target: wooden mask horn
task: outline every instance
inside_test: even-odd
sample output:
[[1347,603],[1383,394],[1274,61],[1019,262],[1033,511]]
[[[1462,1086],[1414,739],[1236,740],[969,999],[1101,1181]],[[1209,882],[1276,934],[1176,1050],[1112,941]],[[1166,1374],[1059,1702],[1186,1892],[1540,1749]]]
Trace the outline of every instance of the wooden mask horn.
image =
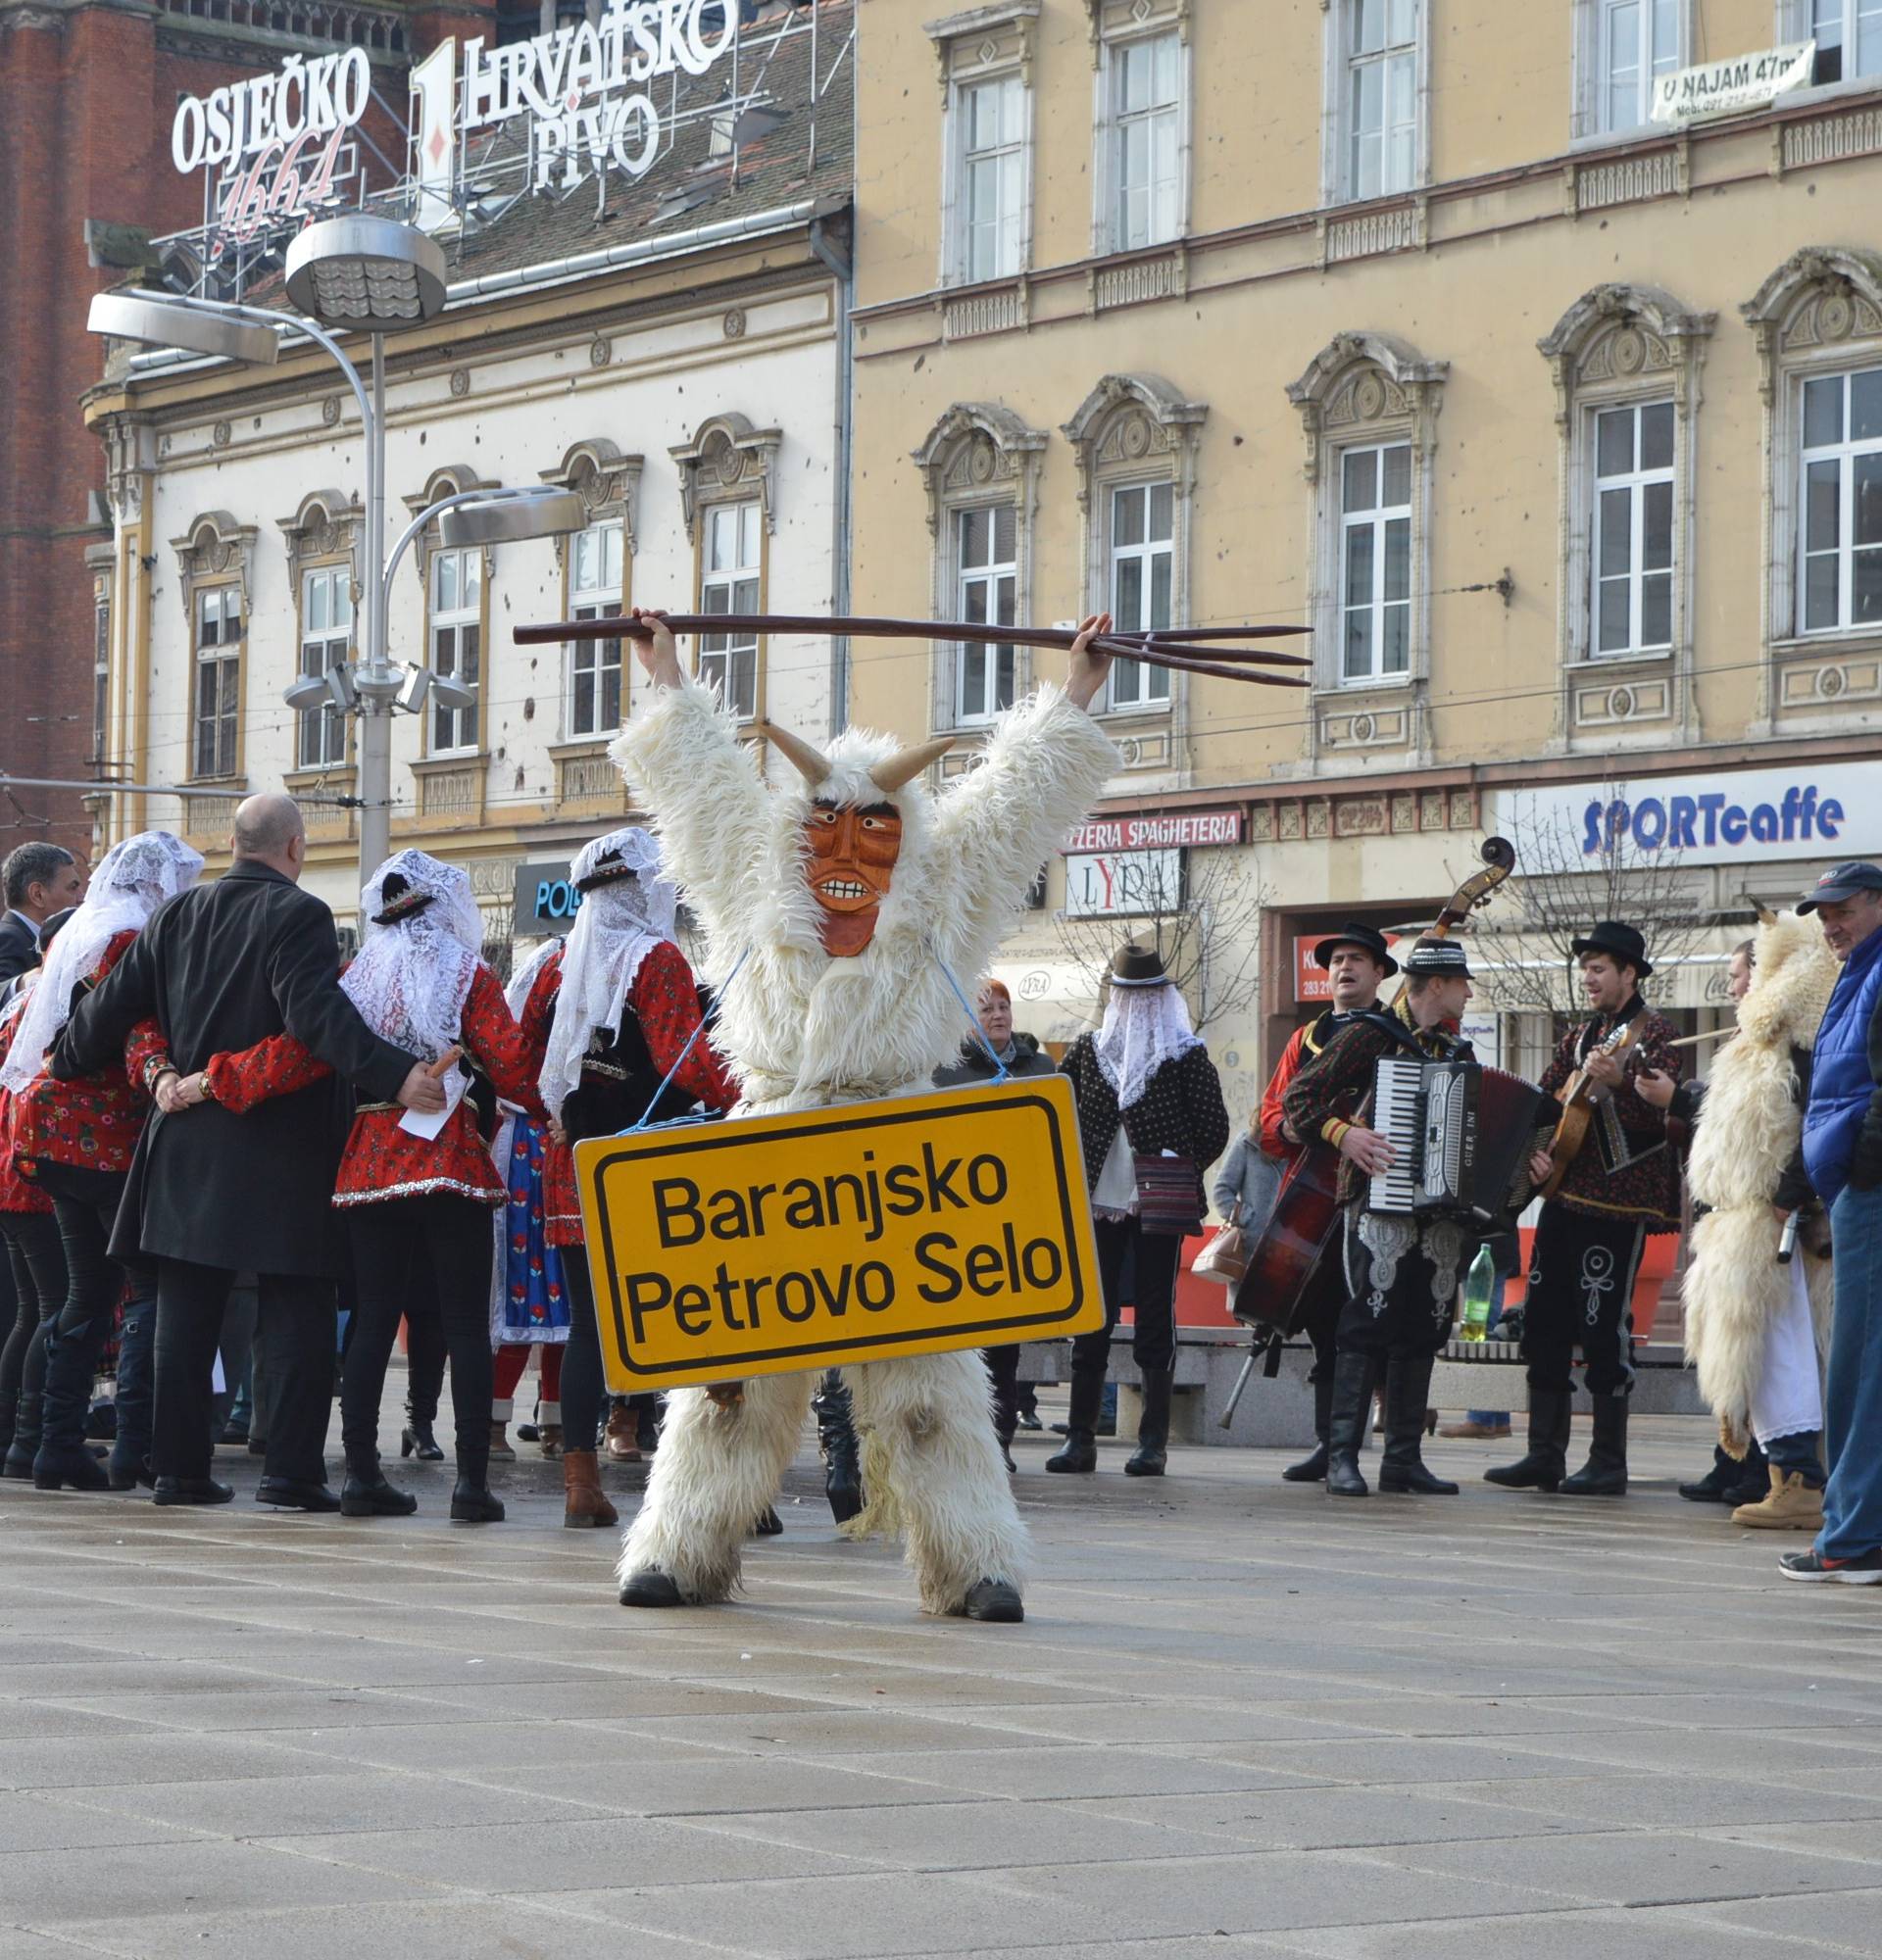
[[768,722],[764,724],[766,736],[799,771],[813,788],[820,786],[832,771],[828,759],[811,745],[775,724]]
[[868,772],[871,782],[886,794],[892,794],[924,772],[929,766],[954,746],[953,736],[941,736],[912,748],[903,749],[872,767]]

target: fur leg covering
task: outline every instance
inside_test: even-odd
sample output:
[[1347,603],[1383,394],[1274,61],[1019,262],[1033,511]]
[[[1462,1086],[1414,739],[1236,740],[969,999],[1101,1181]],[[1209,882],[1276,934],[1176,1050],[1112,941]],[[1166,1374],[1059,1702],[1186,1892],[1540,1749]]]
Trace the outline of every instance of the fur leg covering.
[[661,1440],[641,1507],[625,1534],[617,1576],[622,1581],[652,1567],[670,1576],[687,1603],[718,1603],[727,1598],[740,1580],[740,1551],[754,1521],[774,1500],[782,1474],[797,1451],[817,1376],[809,1373],[748,1379],[741,1401],[721,1406],[702,1389],[676,1390],[669,1398]]
[[1021,1585],[1028,1546],[992,1423],[990,1380],[979,1352],[964,1351],[873,1362],[844,1372],[852,1393],[859,1430],[865,1440],[865,1484],[879,1523],[892,1518],[906,1536],[908,1561],[916,1576],[921,1609],[936,1616],[958,1611],[974,1584],[987,1577]]

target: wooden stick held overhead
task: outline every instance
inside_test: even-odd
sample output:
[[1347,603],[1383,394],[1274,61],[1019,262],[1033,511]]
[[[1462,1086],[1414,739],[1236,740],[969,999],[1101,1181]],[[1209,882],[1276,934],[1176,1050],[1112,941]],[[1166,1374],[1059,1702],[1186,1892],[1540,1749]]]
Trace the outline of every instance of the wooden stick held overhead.
[[[921,620],[874,616],[671,613],[664,616],[674,634],[707,633],[838,635],[858,637],[940,639],[986,645],[1015,645],[1069,649],[1077,638],[1075,629]],[[1111,632],[1093,643],[1102,652],[1179,671],[1202,673],[1248,683],[1296,687],[1310,686],[1307,674],[1251,672],[1254,667],[1310,668],[1312,657],[1263,648],[1215,645],[1216,640],[1303,634],[1304,627],[1251,625],[1246,627],[1170,629],[1149,633]],[[650,631],[628,615],[519,625],[513,639],[520,645],[650,637]]]

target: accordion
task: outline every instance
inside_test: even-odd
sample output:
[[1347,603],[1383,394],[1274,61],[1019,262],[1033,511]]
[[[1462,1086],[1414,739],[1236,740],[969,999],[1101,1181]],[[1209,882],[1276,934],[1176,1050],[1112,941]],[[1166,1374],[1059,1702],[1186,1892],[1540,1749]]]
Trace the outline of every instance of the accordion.
[[1393,1055],[1377,1062],[1370,1126],[1389,1140],[1396,1153],[1391,1170],[1371,1178],[1367,1207],[1374,1212],[1465,1218],[1486,1229],[1505,1222],[1527,1201],[1530,1186],[1527,1160],[1560,1114],[1555,1102],[1522,1078],[1476,1063]]

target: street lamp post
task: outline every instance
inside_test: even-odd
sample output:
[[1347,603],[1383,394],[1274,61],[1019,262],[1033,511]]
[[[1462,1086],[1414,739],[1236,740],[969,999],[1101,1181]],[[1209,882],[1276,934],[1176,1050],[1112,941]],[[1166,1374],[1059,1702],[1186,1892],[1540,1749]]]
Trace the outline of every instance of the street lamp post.
[[[361,884],[389,853],[391,783],[391,715],[401,704],[416,710],[428,686],[438,697],[466,707],[475,698],[461,683],[428,674],[428,655],[408,677],[388,660],[391,578],[405,551],[426,523],[442,514],[457,545],[488,544],[566,533],[587,522],[580,498],[553,489],[468,492],[438,501],[408,525],[388,559],[384,555],[385,434],[382,334],[432,318],[445,303],[444,259],[435,241],[413,226],[365,214],[348,214],[311,225],[295,237],[286,259],[286,286],[300,313],[138,289],[98,295],[92,303],[87,326],[102,335],[267,366],[277,362],[282,328],[303,332],[324,350],[343,373],[359,409],[366,445],[366,557],[362,586],[365,659],[346,687],[331,691],[337,706],[360,713],[359,773]],[[367,331],[371,339],[371,390],[331,330]],[[313,707],[328,692],[325,677],[309,677],[288,688],[285,699],[298,710]]]

